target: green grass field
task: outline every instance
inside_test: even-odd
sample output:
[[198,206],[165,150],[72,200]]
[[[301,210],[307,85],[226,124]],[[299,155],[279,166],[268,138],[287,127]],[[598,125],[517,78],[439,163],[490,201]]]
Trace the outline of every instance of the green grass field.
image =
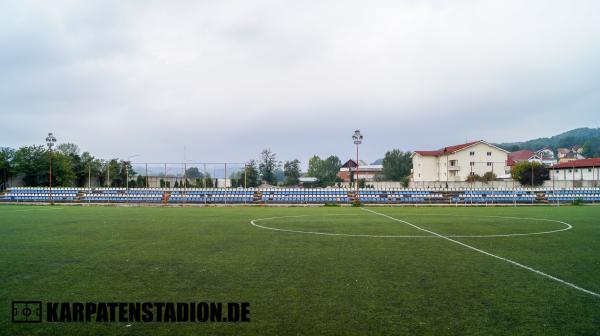
[[[216,208],[75,207],[0,206],[0,334],[7,335],[94,335],[111,333],[129,335],[163,334],[376,335],[406,334],[503,335],[600,335],[600,298],[530,271],[397,221],[359,208],[245,207]],[[372,207],[368,209],[405,221],[492,254],[512,260],[596,293],[600,293],[600,207],[452,208],[408,208]],[[165,302],[250,302],[250,323],[131,323],[68,323],[12,324],[10,307],[13,300],[34,300],[64,302]],[[485,236],[538,233],[558,230],[554,233],[493,237]],[[569,231],[563,223],[531,219],[559,220],[573,226]],[[266,229],[251,225],[251,219],[272,218],[254,222]]]

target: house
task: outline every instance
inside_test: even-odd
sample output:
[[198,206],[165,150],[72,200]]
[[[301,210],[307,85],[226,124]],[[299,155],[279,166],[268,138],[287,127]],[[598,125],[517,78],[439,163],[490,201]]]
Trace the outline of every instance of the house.
[[559,160],[558,161],[559,163],[568,162],[576,160],[585,159],[585,158],[582,154],[584,149],[580,146],[576,145],[569,148],[558,148],[557,151],[558,155],[557,155]]
[[556,158],[553,151],[548,148],[544,148],[534,152],[541,161],[541,163],[547,166],[550,166],[556,164],[557,162]]
[[[369,182],[376,181],[383,173],[383,165],[370,165],[360,159],[358,166],[358,173],[359,179],[364,179]],[[341,166],[340,170],[336,175],[345,182],[353,182],[355,177],[357,164],[355,160],[350,159]]]
[[560,162],[554,165],[550,169],[550,179],[556,181],[598,181],[600,176],[600,158],[590,158],[588,159],[582,159],[565,162]]
[[507,167],[508,151],[488,143],[482,140],[451,146],[436,150],[425,150],[415,151],[412,156],[413,164],[413,172],[412,181],[417,182],[463,181],[467,180],[470,175],[477,175],[481,176],[488,172],[492,172],[497,176],[501,176],[510,172],[510,168]]
[[556,163],[553,153],[550,150],[550,154],[544,150],[534,152],[529,150],[521,150],[508,154],[507,166],[511,167],[520,162],[526,161],[531,162],[535,162],[540,163],[546,166],[550,166]]
[[572,151],[570,151],[562,156],[559,160],[558,163],[567,163],[572,161],[585,159],[585,157],[576,151],[570,150]]
[[536,162],[540,163],[541,161],[540,157],[534,152],[529,150],[521,150],[513,152],[512,152],[508,154],[507,165],[511,167],[518,163],[525,161],[532,162]]

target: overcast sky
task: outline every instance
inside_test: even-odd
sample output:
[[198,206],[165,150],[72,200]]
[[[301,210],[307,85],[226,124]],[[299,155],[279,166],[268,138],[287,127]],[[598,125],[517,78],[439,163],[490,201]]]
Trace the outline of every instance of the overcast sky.
[[298,158],[305,164],[310,156],[336,154],[343,160],[355,154],[351,138],[354,128],[360,128],[365,137],[361,150],[367,162],[382,157],[387,149],[434,149],[470,140],[513,141],[551,135],[577,127],[600,127],[600,1],[459,1],[324,1],[104,1],[18,1],[0,1],[0,146],[42,145],[47,132],[53,131],[60,142],[72,142],[100,157],[125,157],[139,153],[138,161],[182,161],[184,145],[189,159],[200,161],[244,161],[256,157],[262,148],[271,148],[281,160]]

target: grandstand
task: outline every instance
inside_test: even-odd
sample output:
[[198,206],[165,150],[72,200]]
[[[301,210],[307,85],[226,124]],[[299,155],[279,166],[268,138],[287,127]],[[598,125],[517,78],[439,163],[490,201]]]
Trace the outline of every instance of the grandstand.
[[0,196],[0,202],[57,202],[86,204],[97,203],[115,203],[200,204],[327,204],[350,204],[356,201],[367,204],[424,204],[450,204],[454,205],[465,204],[533,204],[566,203],[577,201],[588,203],[600,202],[600,188],[580,188],[558,189],[543,188],[531,189],[520,188],[512,189],[397,189],[393,188],[377,189],[362,188],[357,191],[347,188],[274,188],[270,189],[238,188],[71,188],[55,188],[51,189],[44,187],[18,187],[8,189],[6,193]]

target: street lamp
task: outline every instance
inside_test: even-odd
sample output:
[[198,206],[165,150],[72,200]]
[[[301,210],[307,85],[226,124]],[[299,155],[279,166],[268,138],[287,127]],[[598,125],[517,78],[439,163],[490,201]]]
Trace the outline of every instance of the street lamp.
[[361,131],[357,129],[352,136],[353,141],[356,146],[356,159],[357,157],[356,166],[356,175],[355,179],[356,187],[356,196],[358,199],[358,194],[359,186],[358,181],[359,183],[359,146],[362,142],[363,136],[360,132]]
[[48,133],[48,135],[45,140],[48,147],[49,159],[49,196],[50,204],[53,205],[52,190],[52,148],[56,142],[56,138],[53,135],[53,133]]
[[128,191],[129,188],[128,187],[129,178],[128,171],[129,171],[128,167],[131,162],[130,163],[131,158],[139,156],[139,154],[134,154],[136,155],[129,156],[127,160],[126,162],[125,160],[126,180],[126,190]]

